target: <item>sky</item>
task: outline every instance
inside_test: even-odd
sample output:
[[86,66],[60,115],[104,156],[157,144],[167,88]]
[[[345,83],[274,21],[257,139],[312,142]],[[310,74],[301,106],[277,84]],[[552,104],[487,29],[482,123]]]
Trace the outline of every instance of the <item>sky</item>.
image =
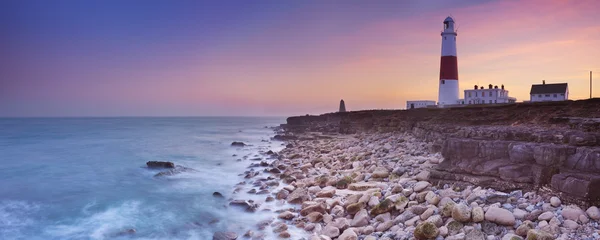
[[[480,0],[332,1],[248,1],[68,0],[2,0],[0,4],[0,117],[59,116],[283,116],[326,113],[337,110],[340,99],[344,99],[347,110],[384,109],[403,109],[407,100],[437,100],[443,21],[449,15],[453,16],[458,27],[457,46],[460,90],[471,89],[473,85],[504,84],[510,95],[519,101],[528,100],[531,84],[568,82],[571,99],[589,98],[589,70],[600,79],[600,0],[577,0],[486,1]],[[600,97],[600,81],[595,82],[594,97]]]

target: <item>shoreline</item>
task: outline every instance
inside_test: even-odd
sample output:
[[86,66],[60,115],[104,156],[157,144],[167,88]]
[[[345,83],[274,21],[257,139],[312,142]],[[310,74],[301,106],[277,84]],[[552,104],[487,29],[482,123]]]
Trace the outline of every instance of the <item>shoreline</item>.
[[[261,167],[272,177],[250,181],[269,182],[279,181],[279,186],[270,190],[264,197],[272,197],[277,206],[271,210],[278,216],[268,223],[262,222],[263,226],[269,227],[252,234],[251,239],[262,239],[266,236],[260,234],[266,232],[281,238],[318,240],[316,239],[433,239],[532,239],[600,239],[599,221],[600,211],[595,207],[582,209],[574,205],[563,205],[559,198],[521,191],[503,192],[488,188],[445,185],[437,186],[429,182],[430,169],[444,160],[439,153],[431,153],[429,144],[407,133],[368,133],[345,135],[326,135],[314,133],[306,133],[283,139],[285,148],[277,153],[277,158],[267,158],[270,162],[251,164],[250,169]],[[251,180],[258,175],[254,170],[244,172]],[[288,229],[303,229],[304,233],[293,234]]]

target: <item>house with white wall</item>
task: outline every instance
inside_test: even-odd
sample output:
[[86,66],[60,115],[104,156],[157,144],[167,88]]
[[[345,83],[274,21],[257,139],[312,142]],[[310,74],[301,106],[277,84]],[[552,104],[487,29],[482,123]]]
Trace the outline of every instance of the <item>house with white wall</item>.
[[568,100],[569,91],[568,90],[568,83],[545,84],[545,79],[542,84],[536,84],[532,85],[530,92],[530,102],[554,101],[563,101]]
[[491,104],[512,103],[516,103],[516,98],[509,96],[509,91],[505,89],[504,84],[500,87],[489,84],[486,90],[483,86],[474,85],[474,89],[470,89],[464,90],[464,104]]

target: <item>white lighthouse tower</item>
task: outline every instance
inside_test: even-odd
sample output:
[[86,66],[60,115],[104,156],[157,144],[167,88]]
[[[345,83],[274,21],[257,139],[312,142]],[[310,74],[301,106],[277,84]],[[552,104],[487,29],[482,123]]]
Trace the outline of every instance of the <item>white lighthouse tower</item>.
[[456,39],[457,34],[455,30],[455,22],[451,17],[447,17],[444,21],[444,29],[441,34],[442,38],[441,58],[440,71],[439,86],[438,105],[441,107],[448,105],[457,104],[459,99],[458,74],[457,60]]

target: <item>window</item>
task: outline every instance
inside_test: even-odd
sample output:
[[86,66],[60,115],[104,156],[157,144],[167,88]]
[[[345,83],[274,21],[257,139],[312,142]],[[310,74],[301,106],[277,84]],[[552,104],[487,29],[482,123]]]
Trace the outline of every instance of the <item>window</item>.
[[543,96],[540,94],[537,96],[541,98]]
[[497,103],[497,100],[494,100],[494,103]]
[[470,99],[468,103],[471,104],[472,102]]
[[565,94],[563,93],[559,94],[562,96],[565,96]]
[[476,93],[475,91],[475,97],[479,96],[478,95],[477,91]]
[[444,37],[444,40],[446,40],[446,37]]
[[445,80],[442,80],[442,84],[445,84]]
[[470,93],[469,91],[468,96],[471,97],[471,92]]
[[553,94],[553,97],[556,98],[557,96],[557,94]]
[[489,100],[490,105],[492,102],[492,100]]
[[490,98],[492,96],[492,92],[490,90],[489,94]]
[[545,97],[550,97],[550,94],[545,94]]

